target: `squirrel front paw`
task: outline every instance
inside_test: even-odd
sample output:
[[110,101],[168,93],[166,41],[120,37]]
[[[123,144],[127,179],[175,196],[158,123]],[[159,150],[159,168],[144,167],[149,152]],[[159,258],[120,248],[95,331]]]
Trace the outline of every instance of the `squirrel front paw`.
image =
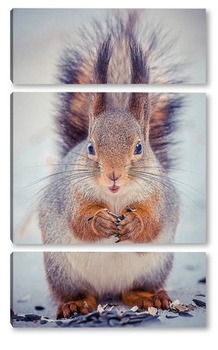
[[138,237],[143,229],[144,225],[143,226],[143,221],[139,214],[138,214],[136,210],[129,207],[126,207],[121,216],[121,220],[118,227],[119,231],[118,238],[118,242],[123,241],[129,240],[134,241],[136,236]]
[[104,208],[106,209],[101,209],[96,212],[94,216],[95,217],[90,218],[92,228],[94,231],[96,235],[106,238],[110,238],[112,235],[116,235],[118,231],[117,226],[117,222],[115,219],[108,210],[108,209]]

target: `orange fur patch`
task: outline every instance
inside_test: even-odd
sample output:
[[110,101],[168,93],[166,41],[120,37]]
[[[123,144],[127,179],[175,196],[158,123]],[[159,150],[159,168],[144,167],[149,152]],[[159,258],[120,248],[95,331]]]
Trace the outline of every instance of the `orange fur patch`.
[[[128,212],[125,208],[121,213],[127,216],[130,215],[134,216],[135,215],[139,218],[141,225],[139,225],[139,231],[134,233],[132,237],[130,232],[129,236],[129,240],[136,242],[134,243],[152,242],[159,234],[162,229],[164,224],[159,212],[159,204],[160,200],[158,195],[152,195],[150,199],[145,202],[131,203],[131,207],[136,211],[132,212]],[[131,226],[129,231],[131,232]]]
[[80,84],[88,84],[93,83],[93,66],[94,62],[90,60],[88,62],[87,60],[83,62],[79,73],[77,75],[77,83]]
[[87,242],[93,242],[97,241],[101,239],[101,233],[96,231],[93,226],[92,221],[94,217],[98,211],[107,207],[105,203],[98,202],[94,202],[85,198],[77,192],[74,200],[76,204],[75,207],[75,212],[73,216],[74,217],[70,224],[73,232],[74,236],[80,240]]

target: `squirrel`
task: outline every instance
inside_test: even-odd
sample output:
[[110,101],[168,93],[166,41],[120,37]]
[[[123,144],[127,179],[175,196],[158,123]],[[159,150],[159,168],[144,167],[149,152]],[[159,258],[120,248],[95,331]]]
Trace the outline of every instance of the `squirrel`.
[[[181,106],[181,99],[172,94],[159,94],[142,92],[130,93],[99,93],[69,92],[60,94],[56,122],[61,141],[61,158],[59,167],[51,176],[51,181],[45,190],[39,204],[39,223],[44,244],[103,243],[173,243],[179,216],[179,195],[167,175],[172,161],[170,154],[171,137],[176,127],[176,115]],[[99,300],[107,293],[120,297],[124,304],[146,308],[153,306],[164,309],[168,307],[170,299],[163,289],[167,277],[171,269],[173,258],[171,253],[111,253],[45,252],[45,268],[49,286],[58,303],[57,317],[69,317],[74,312],[87,313],[95,309]],[[153,63],[155,51],[164,54],[163,50],[155,48],[159,42],[160,32],[147,35],[146,49],[137,34],[138,14],[133,11],[128,11],[127,19],[118,18],[115,26],[107,22],[108,28],[102,29],[96,24],[95,47],[93,42],[88,51],[89,37],[90,31],[86,31],[82,48],[68,48],[60,66],[60,82],[80,84],[101,84],[116,83],[147,84],[154,83],[155,63]],[[156,81],[163,79],[168,82],[163,74]]]

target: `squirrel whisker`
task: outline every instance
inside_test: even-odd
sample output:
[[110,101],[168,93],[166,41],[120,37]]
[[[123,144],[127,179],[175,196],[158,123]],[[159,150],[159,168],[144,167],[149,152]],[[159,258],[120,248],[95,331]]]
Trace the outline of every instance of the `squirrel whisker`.
[[[133,174],[131,175],[133,180],[138,183],[138,184],[144,191],[144,188],[142,184],[140,184],[136,181],[136,177],[137,178],[144,181],[147,185],[148,183],[150,188],[150,192],[151,194],[152,190],[158,190],[158,192],[162,192],[164,194],[165,192],[164,187],[165,187],[171,190],[172,188],[170,186],[166,186],[166,184],[162,182],[157,179],[153,179],[149,176],[143,176],[134,174],[133,176]],[[165,186],[160,186],[163,185]]]
[[[172,177],[172,176],[164,174],[165,173],[159,174],[157,174],[149,172],[146,171],[146,176],[147,175],[153,176],[153,177],[157,176],[155,177],[160,177],[164,178],[165,177],[166,179],[170,179],[172,182],[177,184],[177,183],[187,187],[192,190],[196,192],[198,194],[203,194],[200,192],[195,188],[186,183]],[[141,175],[144,175],[145,173],[141,171]],[[137,172],[140,173],[140,171]]]
[[[138,177],[142,180],[148,181],[148,179],[152,180],[154,182],[158,182],[164,186],[165,187],[172,191],[175,190],[173,183],[177,186],[177,188],[181,194],[182,195],[183,195],[192,202],[196,204],[199,203],[193,199],[193,197],[194,193],[191,192],[187,189],[185,189],[180,186],[181,184],[186,185],[185,183],[180,182],[175,179],[171,179],[169,176],[158,174],[145,173],[139,174],[140,173],[134,175]],[[163,191],[164,194],[164,189],[162,188],[158,188]],[[195,189],[188,185],[186,186],[190,187],[191,189]],[[190,193],[191,195],[191,196],[189,195]],[[164,178],[165,176],[165,180]]]
[[[50,183],[39,190],[34,196],[34,197],[38,197],[40,198],[39,194],[41,193],[42,197],[45,192],[57,187],[58,183],[59,182],[61,186],[64,182],[66,185],[66,181],[69,185],[71,184],[71,180],[75,180],[82,181],[87,179],[94,178],[96,174],[92,172],[93,173],[87,174],[80,174],[80,176],[75,175],[75,177],[72,173],[71,175],[60,178],[55,179]],[[78,182],[73,181],[72,183],[75,184]]]
[[[189,170],[177,168],[170,166],[170,171],[173,170],[173,171],[184,172],[189,173],[195,175],[203,176],[204,174],[198,172],[194,172]],[[162,170],[164,169],[160,166],[154,166],[142,165],[144,166],[139,167],[141,166],[131,166],[132,169],[144,169],[142,170],[149,169],[153,169]]]
[[28,187],[33,186],[41,182],[49,179],[56,176],[61,175],[68,173],[73,173],[70,175],[76,175],[77,172],[79,176],[80,175],[83,175],[83,173],[87,174],[88,173],[92,174],[93,173],[91,172],[96,171],[96,168],[93,168],[93,171],[91,169],[91,171],[84,168],[85,169],[73,169],[65,170],[63,171],[50,174],[37,180],[25,187],[25,188]]

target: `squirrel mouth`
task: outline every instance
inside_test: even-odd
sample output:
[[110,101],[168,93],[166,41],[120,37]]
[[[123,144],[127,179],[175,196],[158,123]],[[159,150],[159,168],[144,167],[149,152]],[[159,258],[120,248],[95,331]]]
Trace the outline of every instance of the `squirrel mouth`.
[[114,194],[118,192],[120,188],[120,186],[113,185],[109,187],[110,192],[112,192]]

